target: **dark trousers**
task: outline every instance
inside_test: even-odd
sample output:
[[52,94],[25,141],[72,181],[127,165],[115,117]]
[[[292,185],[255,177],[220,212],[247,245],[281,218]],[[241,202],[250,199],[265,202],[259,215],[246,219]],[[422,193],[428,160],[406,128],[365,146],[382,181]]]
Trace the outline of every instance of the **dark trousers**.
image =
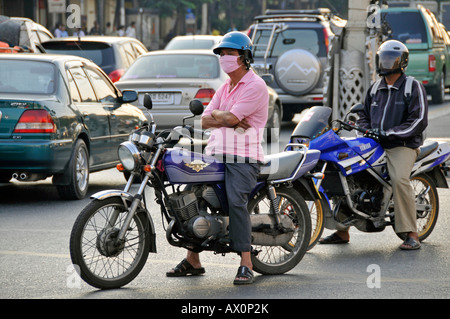
[[251,249],[251,222],[249,213],[247,209],[248,199],[250,193],[255,187],[257,182],[257,178],[260,171],[260,165],[255,163],[225,163],[225,184],[229,208],[229,229],[232,248],[236,251],[241,252],[249,252]]

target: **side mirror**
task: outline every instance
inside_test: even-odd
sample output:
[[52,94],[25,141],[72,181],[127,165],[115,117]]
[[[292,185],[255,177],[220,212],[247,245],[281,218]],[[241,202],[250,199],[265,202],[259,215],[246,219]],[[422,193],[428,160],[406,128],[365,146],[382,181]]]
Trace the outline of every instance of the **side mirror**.
[[151,97],[147,92],[144,96],[143,103],[144,107],[149,110],[152,109],[152,101]]
[[356,113],[360,112],[364,110],[364,105],[362,103],[358,103],[351,107],[349,113]]
[[122,92],[122,102],[125,103],[130,103],[135,101],[139,98],[136,91],[128,90]]
[[204,108],[204,107],[202,102],[198,100],[192,100],[189,104],[189,108],[191,112],[194,116],[203,114]]

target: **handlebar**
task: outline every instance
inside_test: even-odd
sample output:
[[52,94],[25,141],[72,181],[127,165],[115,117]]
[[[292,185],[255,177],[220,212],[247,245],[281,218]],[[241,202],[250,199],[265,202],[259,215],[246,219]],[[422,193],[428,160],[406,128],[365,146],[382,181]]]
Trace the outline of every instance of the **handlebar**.
[[339,120],[335,120],[342,125],[343,125],[344,129],[349,130],[353,129],[358,131],[364,134],[368,132],[367,131],[366,129],[363,129],[353,124],[351,123],[353,122],[345,122],[341,120],[337,119]]

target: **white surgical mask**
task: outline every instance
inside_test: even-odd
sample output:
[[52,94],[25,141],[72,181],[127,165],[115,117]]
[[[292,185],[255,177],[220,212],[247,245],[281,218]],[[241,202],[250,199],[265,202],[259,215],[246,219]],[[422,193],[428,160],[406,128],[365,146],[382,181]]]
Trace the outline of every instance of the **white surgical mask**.
[[221,56],[219,61],[220,63],[220,65],[224,72],[228,74],[238,69],[241,66],[238,64],[238,60],[239,56],[231,55],[224,55],[222,56]]

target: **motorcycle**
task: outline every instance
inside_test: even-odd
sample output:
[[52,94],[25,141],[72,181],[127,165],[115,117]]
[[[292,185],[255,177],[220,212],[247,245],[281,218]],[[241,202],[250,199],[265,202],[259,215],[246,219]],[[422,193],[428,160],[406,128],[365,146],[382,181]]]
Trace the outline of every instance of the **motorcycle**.
[[[392,188],[387,169],[385,152],[378,142],[376,137],[346,137],[342,132],[355,130],[363,134],[367,132],[346,119],[350,115],[362,111],[364,105],[358,104],[351,108],[343,120],[330,121],[332,110],[327,107],[316,106],[309,109],[301,118],[291,136],[291,142],[300,143],[311,149],[321,150],[320,159],[318,164],[312,172],[322,173],[324,178],[314,180],[320,196],[313,199],[317,208],[317,215],[313,224],[311,244],[310,249],[317,243],[324,228],[334,229],[338,226],[344,227],[353,226],[363,232],[382,232],[386,226],[393,226],[395,231],[395,215]],[[450,147],[446,142],[426,140],[420,151],[411,173],[410,182],[414,190],[417,215],[417,224],[419,240],[423,241],[430,235],[436,224],[439,211],[439,201],[437,188],[449,188],[446,179],[448,168],[445,163],[450,157]],[[397,234],[402,240],[405,234]]]
[[[170,245],[196,251],[212,251],[218,255],[235,252],[231,246],[228,229],[229,223],[226,192],[224,188],[224,163],[211,156],[177,147],[177,143],[183,138],[193,141],[192,136],[204,137],[205,132],[184,124],[185,120],[203,113],[203,104],[196,99],[189,104],[192,115],[185,118],[182,125],[156,135],[156,125],[150,112],[151,123],[132,132],[128,141],[122,143],[117,151],[121,163],[117,166],[128,178],[124,190],[105,190],[91,196],[92,200],[81,212],[74,223],[70,240],[70,252],[72,261],[82,279],[94,287],[102,289],[118,288],[131,282],[140,272],[146,263],[150,252],[156,253],[156,238],[153,217],[155,204],[159,205],[167,240]],[[282,274],[296,266],[304,256],[310,239],[311,227],[310,215],[304,199],[299,192],[315,192],[313,176],[307,172],[316,166],[320,153],[316,150],[309,150],[301,144],[291,143],[299,149],[267,156],[255,188],[249,197],[248,210],[250,214],[252,227],[252,259],[254,271],[263,274]],[[155,202],[147,202],[145,191],[148,187],[154,190]],[[144,95],[144,105],[149,111],[152,106],[150,95]],[[136,192],[132,193],[132,185],[136,179],[139,186]]]

